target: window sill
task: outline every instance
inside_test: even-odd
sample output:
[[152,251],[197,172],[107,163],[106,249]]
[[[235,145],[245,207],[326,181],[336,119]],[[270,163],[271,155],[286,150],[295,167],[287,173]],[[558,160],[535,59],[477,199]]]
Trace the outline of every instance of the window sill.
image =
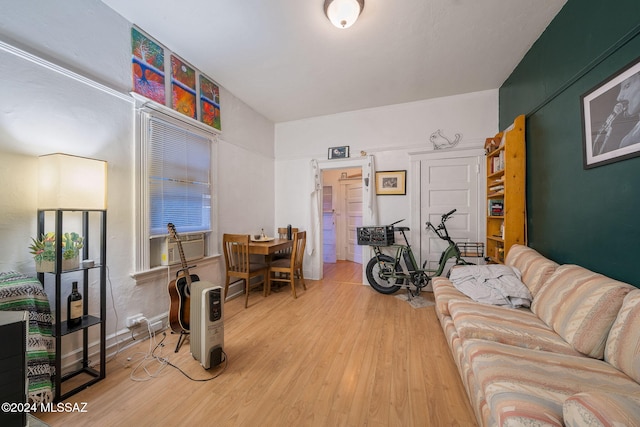
[[[179,264],[168,266],[162,266],[154,267],[148,270],[132,273],[129,275],[135,280],[137,285],[141,285],[159,280],[166,280],[173,276],[174,273],[180,268]],[[216,263],[221,256],[219,253],[215,255],[209,256],[200,259],[194,260],[188,263],[190,267],[196,265],[200,267],[210,265]]]

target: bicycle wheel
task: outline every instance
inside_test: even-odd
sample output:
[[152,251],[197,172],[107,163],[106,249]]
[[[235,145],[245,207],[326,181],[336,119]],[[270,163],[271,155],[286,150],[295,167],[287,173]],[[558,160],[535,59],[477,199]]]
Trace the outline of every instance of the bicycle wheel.
[[392,294],[399,290],[403,281],[402,279],[397,279],[393,283],[393,279],[389,279],[382,277],[382,273],[391,274],[394,267],[396,272],[402,272],[402,269],[400,265],[396,265],[394,258],[387,255],[379,255],[381,256],[372,258],[368,263],[366,269],[366,276],[369,283],[373,289],[382,294]]

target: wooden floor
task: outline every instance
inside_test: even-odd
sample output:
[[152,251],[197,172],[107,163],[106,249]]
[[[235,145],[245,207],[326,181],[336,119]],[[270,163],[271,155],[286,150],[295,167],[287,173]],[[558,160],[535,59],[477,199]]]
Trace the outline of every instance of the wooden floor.
[[[326,271],[323,281],[307,281],[307,291],[300,290],[295,301],[286,287],[264,298],[258,290],[250,295],[248,309],[244,309],[244,298],[237,298],[225,303],[225,351],[228,357],[228,367],[217,378],[206,382],[194,382],[169,365],[157,372],[160,362],[151,362],[147,368],[152,377],[137,369],[134,377],[147,381],[134,381],[130,377],[141,357],[135,352],[148,352],[149,340],[123,351],[107,365],[107,378],[65,401],[75,403],[87,402],[86,413],[38,413],[38,417],[52,426],[318,426],[476,426],[474,418],[433,307],[415,308],[393,296],[385,296],[353,281],[354,265],[342,265],[332,271]],[[157,352],[195,379],[207,379],[220,372],[222,366],[206,371],[190,356],[188,340],[176,355],[177,335],[167,334],[163,347]]]

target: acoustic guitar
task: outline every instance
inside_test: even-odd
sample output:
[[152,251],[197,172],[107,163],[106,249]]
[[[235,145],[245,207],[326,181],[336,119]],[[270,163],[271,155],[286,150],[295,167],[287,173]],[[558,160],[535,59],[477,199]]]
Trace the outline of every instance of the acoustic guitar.
[[176,241],[180,256],[181,262],[181,268],[176,274],[176,279],[171,281],[168,286],[171,303],[169,313],[169,321],[171,329],[177,333],[185,333],[189,332],[190,324],[190,293],[191,283],[199,281],[199,277],[194,274],[190,274],[188,268],[181,242],[172,223],[168,223],[167,226],[170,236]]

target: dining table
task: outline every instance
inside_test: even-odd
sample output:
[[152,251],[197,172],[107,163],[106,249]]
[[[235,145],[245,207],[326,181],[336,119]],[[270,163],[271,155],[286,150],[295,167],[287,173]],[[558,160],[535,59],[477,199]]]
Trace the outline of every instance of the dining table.
[[251,239],[249,245],[249,253],[256,255],[264,255],[267,262],[269,264],[274,253],[293,248],[293,240],[289,240],[285,238],[272,238],[274,239],[262,240],[255,240]]

